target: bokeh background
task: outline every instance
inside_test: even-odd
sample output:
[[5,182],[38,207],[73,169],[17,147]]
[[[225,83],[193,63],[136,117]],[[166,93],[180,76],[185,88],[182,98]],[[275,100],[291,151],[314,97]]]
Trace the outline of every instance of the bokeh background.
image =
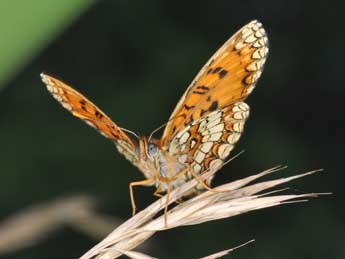
[[[307,203],[289,205],[255,212],[226,220],[177,229],[157,234],[150,242],[147,253],[160,258],[196,258],[234,246],[255,237],[256,243],[231,254],[228,258],[345,258],[344,234],[345,226],[343,157],[344,135],[345,34],[343,23],[345,8],[345,1],[226,1],[167,1],[149,0],[145,1],[123,0],[105,1],[73,0],[49,1],[45,0],[27,1],[0,1],[0,141],[1,145],[0,168],[0,223],[25,208],[68,195],[86,193],[97,198],[99,212],[124,220],[130,216],[128,182],[142,179],[141,173],[115,151],[114,146],[90,128],[70,115],[48,94],[39,77],[42,70],[73,85],[92,99],[120,125],[141,134],[147,134],[166,121],[179,98],[200,68],[220,45],[239,28],[253,19],[259,19],[267,30],[270,43],[270,54],[263,75],[254,92],[247,100],[252,110],[244,135],[235,151],[246,150],[244,154],[221,170],[216,179],[217,184],[237,179],[282,163],[290,167],[278,176],[289,175],[323,167],[325,172],[291,183],[296,192],[334,192],[332,196],[322,197]],[[0,256],[8,259],[77,258],[98,241],[67,226],[46,236],[34,245]],[[154,200],[152,196],[153,188],[136,188],[138,207],[143,208]]]

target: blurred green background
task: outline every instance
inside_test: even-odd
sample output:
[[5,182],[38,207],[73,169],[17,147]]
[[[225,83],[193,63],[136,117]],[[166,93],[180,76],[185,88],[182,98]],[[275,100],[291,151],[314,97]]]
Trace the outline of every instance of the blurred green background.
[[[141,134],[147,134],[166,121],[179,98],[200,68],[220,45],[239,28],[251,20],[258,19],[263,23],[270,41],[270,54],[263,75],[254,92],[247,101],[252,109],[244,135],[235,151],[246,150],[245,154],[229,164],[218,173],[215,183],[219,184],[258,172],[278,164],[288,165],[289,169],[278,176],[283,176],[323,167],[325,172],[291,183],[296,192],[335,192],[332,196],[322,197],[307,203],[289,205],[255,212],[226,220],[172,230],[155,235],[148,253],[159,258],[197,258],[238,244],[255,237],[255,243],[232,254],[228,258],[345,258],[344,234],[345,226],[343,157],[344,133],[344,87],[345,33],[343,25],[345,1],[337,1],[203,1],[127,1],[123,0],[105,1],[76,0],[72,1],[17,1],[0,1],[0,137],[1,141],[0,172],[0,222],[23,208],[73,193],[88,193],[98,198],[100,211],[124,219],[128,218],[131,210],[128,192],[128,182],[143,179],[139,171],[117,153],[113,145],[87,126],[67,113],[47,92],[39,77],[42,70],[73,85],[88,96],[120,125]],[[3,256],[8,259],[77,258],[98,241],[67,227],[50,235],[35,245]],[[138,208],[143,208],[155,199],[150,188],[136,188]]]

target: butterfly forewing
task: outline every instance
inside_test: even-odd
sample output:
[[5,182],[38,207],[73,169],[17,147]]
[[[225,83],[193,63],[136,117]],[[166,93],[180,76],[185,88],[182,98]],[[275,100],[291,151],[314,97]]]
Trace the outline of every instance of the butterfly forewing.
[[162,136],[161,145],[171,154],[177,157],[179,161],[190,165],[194,173],[199,173],[209,168],[215,168],[221,166],[242,134],[244,125],[249,115],[249,106],[243,101],[251,92],[261,74],[268,52],[268,41],[264,30],[258,21],[252,21],[237,32],[212,56],[193,81],[180,100],[171,116]]
[[221,109],[244,99],[250,94],[261,74],[268,52],[268,41],[264,30],[261,23],[257,21],[252,21],[237,32],[212,56],[193,81],[180,100],[171,116],[162,136],[161,142],[161,146],[168,146],[176,134],[195,121],[216,110]]
[[131,161],[136,159],[135,149],[135,145],[131,139],[104,113],[94,104],[79,92],[57,79],[42,73],[41,78],[46,85],[48,90],[61,105],[75,116],[81,119],[101,133],[101,134],[114,142],[118,148],[120,152],[124,154]]

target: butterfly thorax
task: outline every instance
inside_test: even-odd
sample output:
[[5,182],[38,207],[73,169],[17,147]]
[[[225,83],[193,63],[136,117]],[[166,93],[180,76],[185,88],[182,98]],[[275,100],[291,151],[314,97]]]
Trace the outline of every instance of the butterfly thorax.
[[159,148],[159,141],[155,139],[148,140],[145,136],[139,138],[139,143],[136,149],[137,159],[134,163],[144,174],[146,178],[150,179],[154,179],[155,185],[163,192],[167,190],[167,183],[171,183],[171,188],[173,189],[186,181],[182,174],[178,174],[188,167],[186,166],[188,165],[180,163],[176,157],[169,155],[169,153]]

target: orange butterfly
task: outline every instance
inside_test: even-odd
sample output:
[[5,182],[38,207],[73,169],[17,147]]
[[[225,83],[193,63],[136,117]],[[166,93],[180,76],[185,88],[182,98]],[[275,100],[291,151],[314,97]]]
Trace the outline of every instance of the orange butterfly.
[[[166,191],[169,196],[170,191],[178,186],[210,169],[217,170],[222,166],[242,134],[244,125],[249,115],[250,108],[244,101],[254,88],[256,83],[262,72],[268,53],[268,40],[261,23],[254,20],[239,30],[214,54],[201,70],[186,91],[178,103],[167,124],[160,140],[143,136],[133,139],[124,132],[131,132],[118,126],[94,104],[84,96],[64,83],[46,74],[41,74],[42,79],[53,97],[75,116],[83,120],[113,142],[119,151],[143,173],[146,180],[129,183],[131,202],[134,215],[136,208],[133,192],[133,186],[153,186],[157,188],[154,195],[159,196]],[[188,195],[195,193],[208,187],[212,179],[208,179],[205,183],[201,181]],[[167,205],[164,213],[167,214]]]

